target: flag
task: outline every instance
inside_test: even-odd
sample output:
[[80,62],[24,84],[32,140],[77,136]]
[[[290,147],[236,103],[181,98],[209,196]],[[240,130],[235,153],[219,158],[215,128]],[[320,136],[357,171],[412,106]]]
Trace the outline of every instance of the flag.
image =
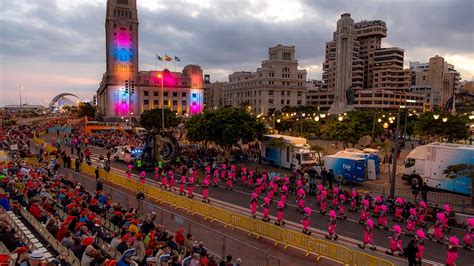
[[175,61],[180,62],[180,58],[176,56],[174,57],[175,59]]
[[170,56],[166,55],[165,56],[165,60],[167,61],[171,61],[172,59]]
[[164,61],[163,57],[162,57],[158,55],[156,55],[156,60],[163,61]]

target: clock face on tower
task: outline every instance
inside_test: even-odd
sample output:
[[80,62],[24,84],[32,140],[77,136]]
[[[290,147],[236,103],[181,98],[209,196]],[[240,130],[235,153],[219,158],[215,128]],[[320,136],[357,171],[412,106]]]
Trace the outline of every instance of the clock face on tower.
[[119,18],[118,24],[123,27],[126,27],[127,26],[127,22],[126,19],[122,18],[120,20]]

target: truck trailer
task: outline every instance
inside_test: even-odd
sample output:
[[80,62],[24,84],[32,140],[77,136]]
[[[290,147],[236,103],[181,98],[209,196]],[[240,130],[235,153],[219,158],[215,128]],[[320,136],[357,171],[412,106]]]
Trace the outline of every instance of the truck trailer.
[[337,154],[333,155],[324,156],[323,159],[324,164],[322,165],[329,171],[331,168],[334,172],[335,177],[342,176],[342,183],[344,184],[349,182],[358,183],[363,183],[366,179],[366,162],[365,158],[361,158],[347,154]]

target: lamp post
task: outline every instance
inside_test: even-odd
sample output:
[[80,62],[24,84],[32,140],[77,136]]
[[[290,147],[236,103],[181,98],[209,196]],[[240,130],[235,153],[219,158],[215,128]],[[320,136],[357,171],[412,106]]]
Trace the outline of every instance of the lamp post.
[[20,109],[19,107],[20,111],[20,121],[22,121],[22,94],[21,94],[24,87],[23,86],[22,84],[19,88],[20,102]]
[[395,132],[395,144],[394,151],[392,155],[392,174],[390,182],[390,197],[394,199],[396,179],[397,172],[396,174],[397,166],[397,158],[399,147],[399,142],[398,137],[399,139],[400,125],[400,111],[398,111],[397,116],[397,124]]
[[165,124],[164,107],[164,75],[160,74],[158,74],[158,76],[161,80],[161,100],[162,118],[162,129],[164,132],[165,128]]

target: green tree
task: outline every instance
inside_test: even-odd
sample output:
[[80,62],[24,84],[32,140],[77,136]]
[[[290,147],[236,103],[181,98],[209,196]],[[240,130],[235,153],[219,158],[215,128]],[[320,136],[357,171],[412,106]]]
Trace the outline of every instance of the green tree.
[[[413,121],[413,128],[414,134],[422,138],[433,139],[439,139],[446,138],[450,143],[456,140],[467,139],[469,136],[468,118],[464,115],[458,115],[449,113],[445,114],[436,114],[439,115],[438,119],[434,119],[434,113],[428,112],[420,115],[416,121]],[[443,122],[443,118],[448,120],[445,121],[447,122]]]
[[221,109],[205,112],[199,115],[194,116],[185,123],[186,135],[190,141],[201,142],[211,142],[222,147],[227,151],[233,146],[238,144],[239,142],[246,143],[254,141],[258,139],[261,140],[266,132],[266,128],[264,123],[260,122],[246,111],[238,108],[227,107]]
[[[140,117],[140,125],[146,129],[148,130],[157,129],[161,129],[162,127],[162,110],[160,109],[151,109],[153,110],[148,110],[142,113]],[[165,122],[165,126],[166,128],[175,127],[179,124],[179,120],[176,116],[176,113],[175,113],[169,109],[165,108],[164,111]]]
[[474,179],[474,165],[472,164],[463,163],[461,164],[451,165],[446,168],[443,173],[446,174],[447,179],[448,178],[453,179],[460,177],[469,177],[471,180],[471,208],[474,207],[474,193],[473,189]]
[[94,118],[96,113],[96,108],[89,103],[84,102],[80,102],[78,106],[77,113],[78,117],[82,117],[86,116],[89,117]]

